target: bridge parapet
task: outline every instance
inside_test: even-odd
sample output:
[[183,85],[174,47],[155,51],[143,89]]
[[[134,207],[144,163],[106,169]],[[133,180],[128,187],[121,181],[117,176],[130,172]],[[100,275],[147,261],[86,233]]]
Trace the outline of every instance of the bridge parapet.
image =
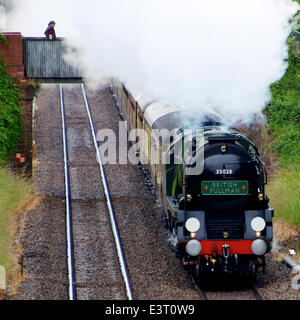
[[25,67],[25,76],[28,78],[32,78],[44,80],[69,80],[73,79],[75,80],[82,79],[82,72],[79,67],[74,67],[74,62],[77,61],[77,52],[69,43],[67,39],[63,38],[58,38],[55,40],[48,40],[44,38],[23,37],[23,59]]

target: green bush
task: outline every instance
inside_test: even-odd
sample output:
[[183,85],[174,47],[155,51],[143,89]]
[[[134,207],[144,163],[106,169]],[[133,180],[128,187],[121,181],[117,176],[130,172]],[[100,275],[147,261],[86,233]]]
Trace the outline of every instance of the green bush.
[[0,163],[3,164],[6,159],[10,157],[15,149],[20,138],[22,134],[21,122],[22,116],[22,110],[20,104],[21,95],[19,86],[15,83],[9,75],[7,71],[6,67],[1,58],[0,59]]
[[289,124],[276,128],[274,135],[273,133],[272,141],[270,145],[273,150],[280,155],[279,160],[281,167],[285,168],[292,167],[300,167],[300,128],[291,124]]
[[300,126],[300,54],[300,50],[296,47],[298,46],[296,37],[292,37],[288,40],[289,50],[289,61],[288,59],[289,66],[286,73],[282,79],[271,86],[272,100],[270,105],[265,110],[271,128],[288,124],[292,124],[296,126]]
[[[271,86],[272,100],[265,110],[268,121],[268,128],[271,133],[271,140],[270,147],[278,156],[280,167],[281,169],[267,188],[271,203],[275,210],[275,216],[283,219],[297,226],[300,226],[300,36],[293,32],[287,42],[289,49],[288,70],[282,79]],[[296,1],[300,4],[300,0]]]
[[279,160],[282,167],[295,166],[300,166],[300,83],[300,38],[293,32],[287,43],[289,47],[289,57],[288,61],[289,65],[287,72],[282,79],[271,86],[272,100],[265,110],[268,119],[269,129],[272,133],[272,140],[271,147],[279,156]]
[[7,45],[8,43],[7,38],[0,33],[0,42],[1,42]]

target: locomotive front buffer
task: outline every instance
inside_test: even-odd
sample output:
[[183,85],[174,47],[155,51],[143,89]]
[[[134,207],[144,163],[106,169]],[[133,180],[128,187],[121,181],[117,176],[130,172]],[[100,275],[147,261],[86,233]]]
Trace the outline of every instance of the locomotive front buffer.
[[206,275],[210,273],[224,272],[238,274],[255,274],[260,266],[265,273],[265,254],[271,251],[273,234],[272,225],[273,210],[270,206],[267,210],[250,210],[244,212],[243,221],[232,223],[216,221],[213,225],[204,211],[177,211],[177,224],[178,236],[176,245],[177,249],[182,255],[184,265],[193,267],[197,276]]

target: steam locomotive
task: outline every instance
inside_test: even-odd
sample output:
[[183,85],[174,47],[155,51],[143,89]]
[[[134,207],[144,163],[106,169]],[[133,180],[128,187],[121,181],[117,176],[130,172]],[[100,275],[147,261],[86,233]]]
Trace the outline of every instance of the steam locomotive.
[[[189,119],[186,112],[168,101],[157,101],[146,95],[138,95],[117,83],[110,89],[121,115],[128,124],[128,131],[135,129],[142,129],[143,135],[140,139],[137,152],[140,158],[149,160],[143,165],[149,173],[165,215],[170,241],[185,266],[192,269],[195,277],[199,280],[212,273],[223,272],[246,275],[254,279],[259,267],[265,268],[265,254],[271,251],[273,232],[272,220],[274,213],[265,194],[266,170],[255,145],[236,129],[225,126],[222,116],[215,111],[201,109],[201,116]],[[172,132],[171,136],[164,137],[160,134],[164,130]]]

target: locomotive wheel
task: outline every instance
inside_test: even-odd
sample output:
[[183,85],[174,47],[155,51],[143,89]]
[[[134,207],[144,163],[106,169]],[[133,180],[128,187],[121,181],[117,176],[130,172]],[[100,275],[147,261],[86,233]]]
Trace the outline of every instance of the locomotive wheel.
[[167,214],[164,214],[163,218],[164,216],[164,225],[167,230],[169,230],[169,220]]
[[194,266],[194,275],[196,280],[198,281],[200,277],[200,268],[199,264],[198,264]]
[[203,269],[201,265],[201,260],[199,255],[198,260],[198,264],[194,265],[193,268],[193,275],[194,279],[198,284],[202,282],[204,278],[204,274]]
[[165,213],[164,217],[164,221],[165,227],[168,231],[171,231],[172,227],[171,226],[171,220],[172,216],[170,212],[166,212],[168,213]]
[[167,229],[170,230],[171,230],[171,213],[169,212],[168,211],[166,225],[167,225]]
[[171,213],[169,211],[168,213],[168,217],[167,226],[170,231],[172,231],[175,224],[174,221],[174,219]]
[[255,262],[253,261],[249,261],[248,266],[248,272],[247,277],[250,283],[252,284],[256,282],[257,270],[257,266]]

